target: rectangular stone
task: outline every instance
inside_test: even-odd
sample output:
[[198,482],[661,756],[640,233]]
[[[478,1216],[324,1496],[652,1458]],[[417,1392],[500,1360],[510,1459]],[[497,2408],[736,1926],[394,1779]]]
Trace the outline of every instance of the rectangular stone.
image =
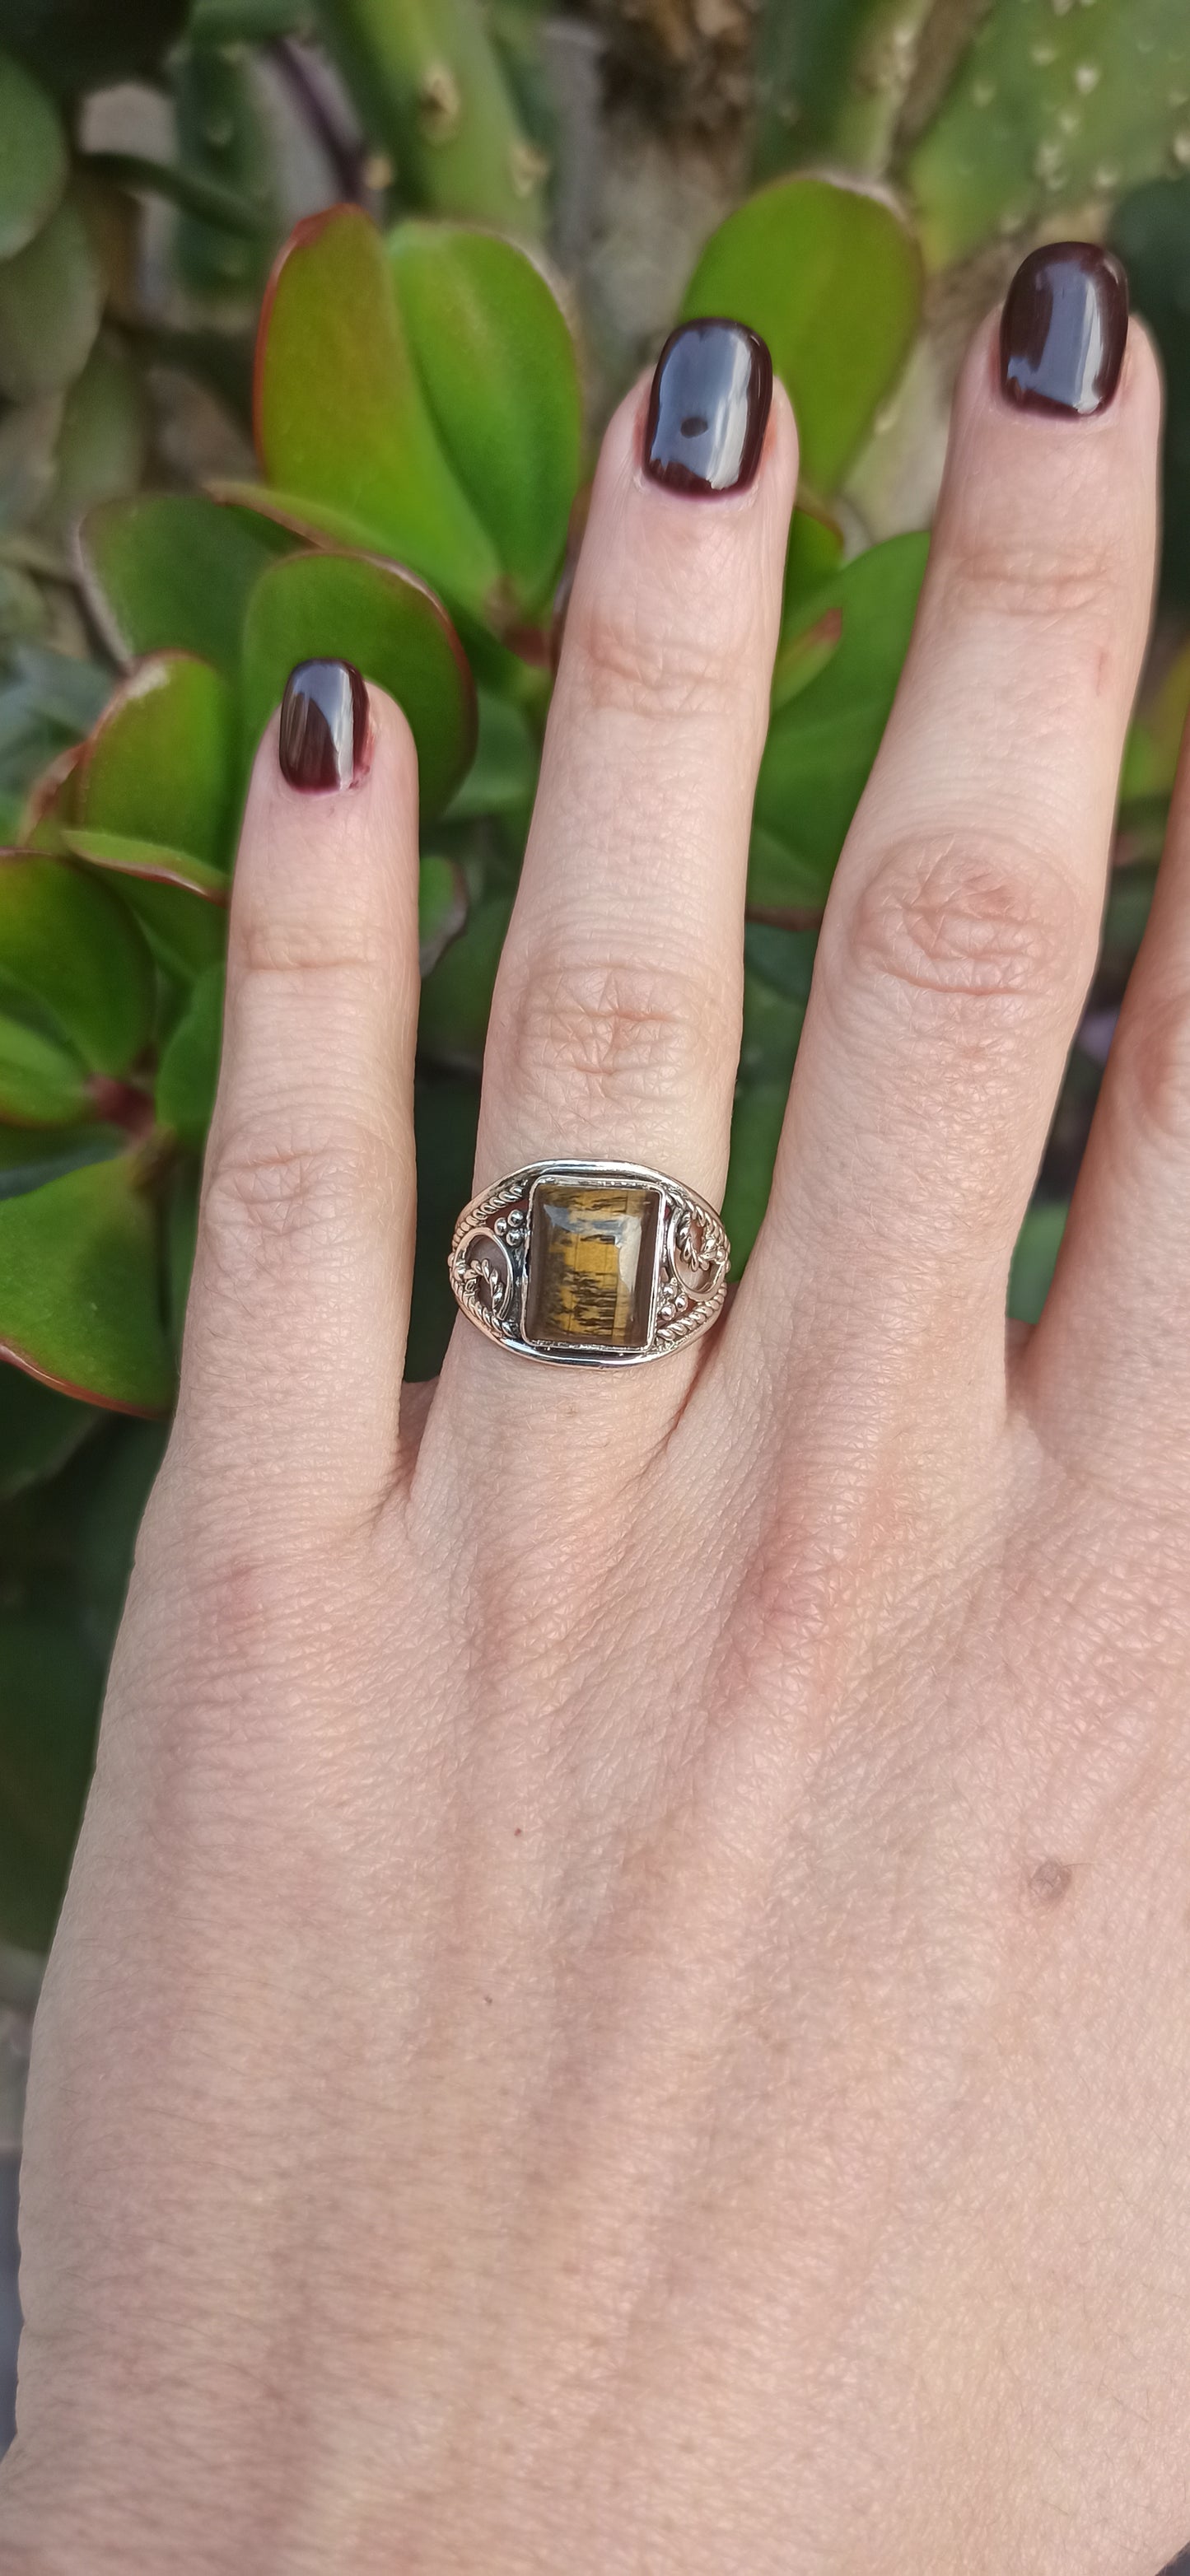
[[559,1180],[538,1182],[532,1200],[523,1329],[526,1339],[559,1348],[590,1346],[614,1350],[644,1347],[649,1341],[659,1212],[659,1191],[644,1185],[600,1185]]

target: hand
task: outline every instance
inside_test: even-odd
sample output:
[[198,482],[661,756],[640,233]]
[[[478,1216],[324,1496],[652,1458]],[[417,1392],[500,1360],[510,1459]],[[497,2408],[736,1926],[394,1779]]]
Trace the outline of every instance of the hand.
[[[300,683],[257,759],[236,883],[226,1033],[176,1431],[144,1528],[83,1834],[36,2031],[22,2222],[26,2319],[18,2442],[0,2481],[1,2576],[390,2576],[1149,2576],[1190,2534],[1190,1836],[1190,779],[1111,1062],[1055,1285],[1039,1329],[1005,1354],[1005,1276],[1094,958],[1121,747],[1149,617],[1159,390],[1144,333],[1123,340],[1114,278],[1094,256],[1060,267],[1055,311],[1076,333],[1026,351],[1006,394],[991,325],[965,367],[925,595],[900,697],[833,888],[767,1221],[728,1320],[655,1368],[575,1372],[516,1359],[460,1320],[438,1387],[400,1392],[414,1198],[416,775],[402,716],[338,679],[338,761]],[[609,1154],[722,1192],[738,1035],[745,861],[796,469],[793,419],[739,333],[682,343],[680,402],[630,397],[608,430],[570,614],[533,832],[493,1009],[476,1177],[482,1186],[536,1157]],[[711,421],[696,461],[733,447],[712,491],[681,489],[682,413]]]

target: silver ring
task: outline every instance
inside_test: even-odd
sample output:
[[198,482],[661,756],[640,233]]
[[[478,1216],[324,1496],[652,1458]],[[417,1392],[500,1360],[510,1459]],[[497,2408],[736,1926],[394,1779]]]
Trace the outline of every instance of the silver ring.
[[449,1260],[450,1283],[460,1308],[493,1342],[526,1357],[583,1366],[625,1366],[660,1357],[713,1324],[724,1304],[730,1251],[726,1233],[716,1212],[692,1190],[646,1167],[600,1160],[563,1160],[528,1165],[469,1202],[456,1224]]

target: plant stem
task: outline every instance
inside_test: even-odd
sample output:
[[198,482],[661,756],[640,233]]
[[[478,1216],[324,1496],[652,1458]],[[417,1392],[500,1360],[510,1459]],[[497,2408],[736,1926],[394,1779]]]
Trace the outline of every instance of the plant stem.
[[405,201],[528,236],[540,235],[544,222],[542,158],[522,131],[505,77],[476,0],[317,0],[316,15],[324,42],[341,69],[367,132],[393,159],[398,190]]
[[850,79],[835,120],[831,145],[848,168],[869,177],[881,177],[889,167],[902,109],[915,73],[922,34],[935,0],[878,0],[864,26],[855,55]]

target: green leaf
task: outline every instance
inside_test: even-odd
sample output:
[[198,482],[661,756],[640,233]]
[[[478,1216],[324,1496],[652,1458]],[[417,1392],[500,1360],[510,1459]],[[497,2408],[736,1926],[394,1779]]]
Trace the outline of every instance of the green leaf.
[[88,1099],[85,1069],[72,1051],[38,1029],[0,1010],[0,1119],[35,1128],[72,1124],[87,1113]]
[[415,1125],[417,1160],[417,1239],[405,1375],[414,1380],[431,1378],[440,1367],[457,1313],[447,1274],[447,1260],[455,1219],[472,1192],[479,1093],[476,1083],[423,1071],[415,1084]]
[[1050,1286],[1068,1213],[1068,1204],[1038,1202],[1030,1208],[1023,1223],[1013,1257],[1008,1292],[1008,1315],[1014,1320],[1033,1324],[1039,1319]]
[[284,559],[260,577],[248,604],[243,639],[243,706],[246,742],[254,747],[281,698],[290,669],[304,659],[337,657],[353,663],[403,707],[417,745],[422,812],[436,813],[449,798],[472,757],[475,738],[475,693],[461,645],[442,607],[425,585],[397,566],[364,556],[329,551]]
[[66,140],[56,108],[37,82],[10,56],[0,53],[0,262],[9,260],[29,243],[51,215],[65,187],[69,163]]
[[222,1034],[224,975],[222,965],[212,966],[197,978],[185,1010],[165,1047],[158,1074],[155,1099],[158,1122],[186,1145],[200,1150],[204,1142],[214,1103],[219,1068]]
[[0,266],[0,393],[21,404],[62,389],[81,372],[98,332],[102,303],[102,282],[83,218],[73,196],[68,195],[24,249]]
[[448,809],[451,821],[498,813],[518,813],[530,809],[536,789],[540,758],[539,744],[519,707],[481,687],[477,692],[478,731],[474,758]]
[[452,943],[422,986],[418,1046],[424,1056],[451,1069],[475,1073],[481,1067],[493,986],[511,911],[512,896],[501,893],[485,897],[471,912],[462,935]]
[[[749,884],[749,909],[768,914],[821,905],[886,723],[909,642],[928,549],[925,535],[912,534],[891,539],[855,559],[795,611],[793,635],[817,628],[833,613],[842,613],[842,634],[825,667],[774,717],[767,740],[758,782]],[[781,651],[794,640],[787,630]]]
[[800,506],[794,509],[786,558],[783,601],[783,619],[804,598],[812,596],[840,567],[844,544],[843,532],[834,520]]
[[[1115,209],[1110,239],[1127,266],[1133,304],[1154,333],[1165,372],[1162,586],[1166,598],[1190,606],[1190,312],[1187,305],[1187,280],[1190,276],[1190,168],[1183,177],[1140,188]],[[1182,146],[1184,157],[1190,158],[1190,108],[1187,104]]]
[[1185,147],[1190,128],[1190,18],[1183,0],[1097,0],[1093,10],[1054,8],[1052,0],[996,0],[963,58],[959,73],[908,165],[926,257],[935,268],[960,259],[994,235],[1027,229],[1042,215],[1052,238],[1060,208],[1080,209],[1090,198],[1115,198],[1124,188],[1159,175]]
[[54,858],[14,854],[0,858],[0,978],[37,999],[72,1044],[87,1071],[115,1076],[126,1072],[146,1046],[153,1026],[154,982],[150,958],[134,921],[115,893],[86,872]]
[[788,1087],[800,1039],[805,1012],[805,1001],[791,998],[766,979],[746,971],[739,1076],[744,1087],[779,1082]]
[[161,1313],[156,1220],[132,1157],[125,1155],[77,1169],[36,1191],[0,1201],[0,1351],[47,1382],[102,1406],[152,1414],[168,1410],[173,1394],[173,1369]]
[[189,1158],[180,1162],[172,1178],[166,1213],[166,1264],[171,1343],[176,1359],[180,1361],[187,1305],[197,1243],[200,1199],[201,1167],[197,1159]]
[[9,1610],[0,1614],[0,1938],[36,1952],[49,1947],[90,1778],[103,1681],[102,1665],[78,1626],[44,1612]]
[[[118,833],[68,828],[63,832],[64,845],[77,857],[117,875],[184,889],[208,903],[226,908],[231,890],[226,871],[208,866],[188,853]],[[131,889],[126,889],[129,901],[133,900]]]
[[85,1164],[108,1159],[125,1149],[127,1139],[121,1130],[96,1122],[67,1129],[39,1130],[0,1125],[0,1200],[22,1195]]
[[1139,799],[1168,798],[1173,790],[1181,745],[1190,715],[1190,641],[1182,646],[1155,690],[1147,690],[1129,733],[1121,782],[1121,800],[1125,806]]
[[101,338],[65,399],[55,457],[55,483],[37,522],[50,536],[70,536],[82,511],[134,490],[143,472],[148,448],[149,424],[144,383],[140,372],[117,345]]
[[528,616],[549,598],[561,561],[580,468],[581,398],[573,339],[556,296],[526,253],[494,234],[411,220],[388,238],[400,310],[437,435],[460,484],[492,542],[517,608]]
[[913,237],[891,207],[875,196],[824,179],[797,177],[764,188],[731,214],[708,241],[683,299],[682,316],[725,315],[761,332],[797,412],[803,474],[817,491],[835,490],[862,444],[876,411],[901,372],[918,327],[922,269]]
[[122,663],[169,649],[194,654],[234,680],[238,674],[241,634],[248,597],[260,574],[293,544],[288,534],[269,522],[192,493],[145,494],[92,509],[80,530],[80,551],[89,602],[108,643]]
[[0,1364],[0,1501],[7,1501],[25,1487],[52,1476],[72,1456],[97,1423],[98,1415],[72,1398],[40,1383],[18,1368]]
[[376,229],[359,209],[339,207],[299,223],[274,270],[261,315],[257,354],[256,429],[258,451],[268,482],[300,503],[324,505],[367,533],[371,544],[427,577],[449,602],[482,615],[487,601],[499,598],[499,557],[442,454],[401,321],[391,263]]
[[737,1092],[732,1123],[730,1163],[722,1211],[731,1246],[731,1276],[739,1277],[752,1250],[768,1204],[773,1168],[787,1103],[788,1081],[780,1078],[743,1087]]
[[192,891],[192,877],[182,873],[195,870],[197,864],[174,853],[132,842],[112,844],[119,857],[99,857],[103,836],[89,835],[90,855],[98,864],[118,870],[123,898],[139,923],[151,953],[166,974],[186,984],[224,956],[227,932],[226,889],[221,901],[204,891]]
[[795,929],[749,921],[745,926],[744,945],[745,965],[749,975],[768,985],[788,1000],[805,1006],[809,999],[818,935],[815,930]]
[[468,899],[466,880],[458,863],[445,857],[425,854],[419,862],[419,964],[423,978],[430,973],[447,947],[461,932],[467,919]]
[[191,854],[212,870],[230,861],[235,742],[233,703],[227,683],[212,666],[188,654],[162,652],[140,663],[114,696],[89,741],[75,776],[74,815],[78,832],[112,834]]
[[[275,209],[270,120],[265,120],[254,61],[243,45],[201,41],[182,44],[170,61],[182,180],[190,183],[179,197],[182,216],[177,228],[176,255],[183,284],[201,295],[259,297],[280,228]],[[228,225],[226,201],[242,210],[246,205],[256,220]],[[215,191],[214,219],[209,198],[203,205],[204,192]]]

